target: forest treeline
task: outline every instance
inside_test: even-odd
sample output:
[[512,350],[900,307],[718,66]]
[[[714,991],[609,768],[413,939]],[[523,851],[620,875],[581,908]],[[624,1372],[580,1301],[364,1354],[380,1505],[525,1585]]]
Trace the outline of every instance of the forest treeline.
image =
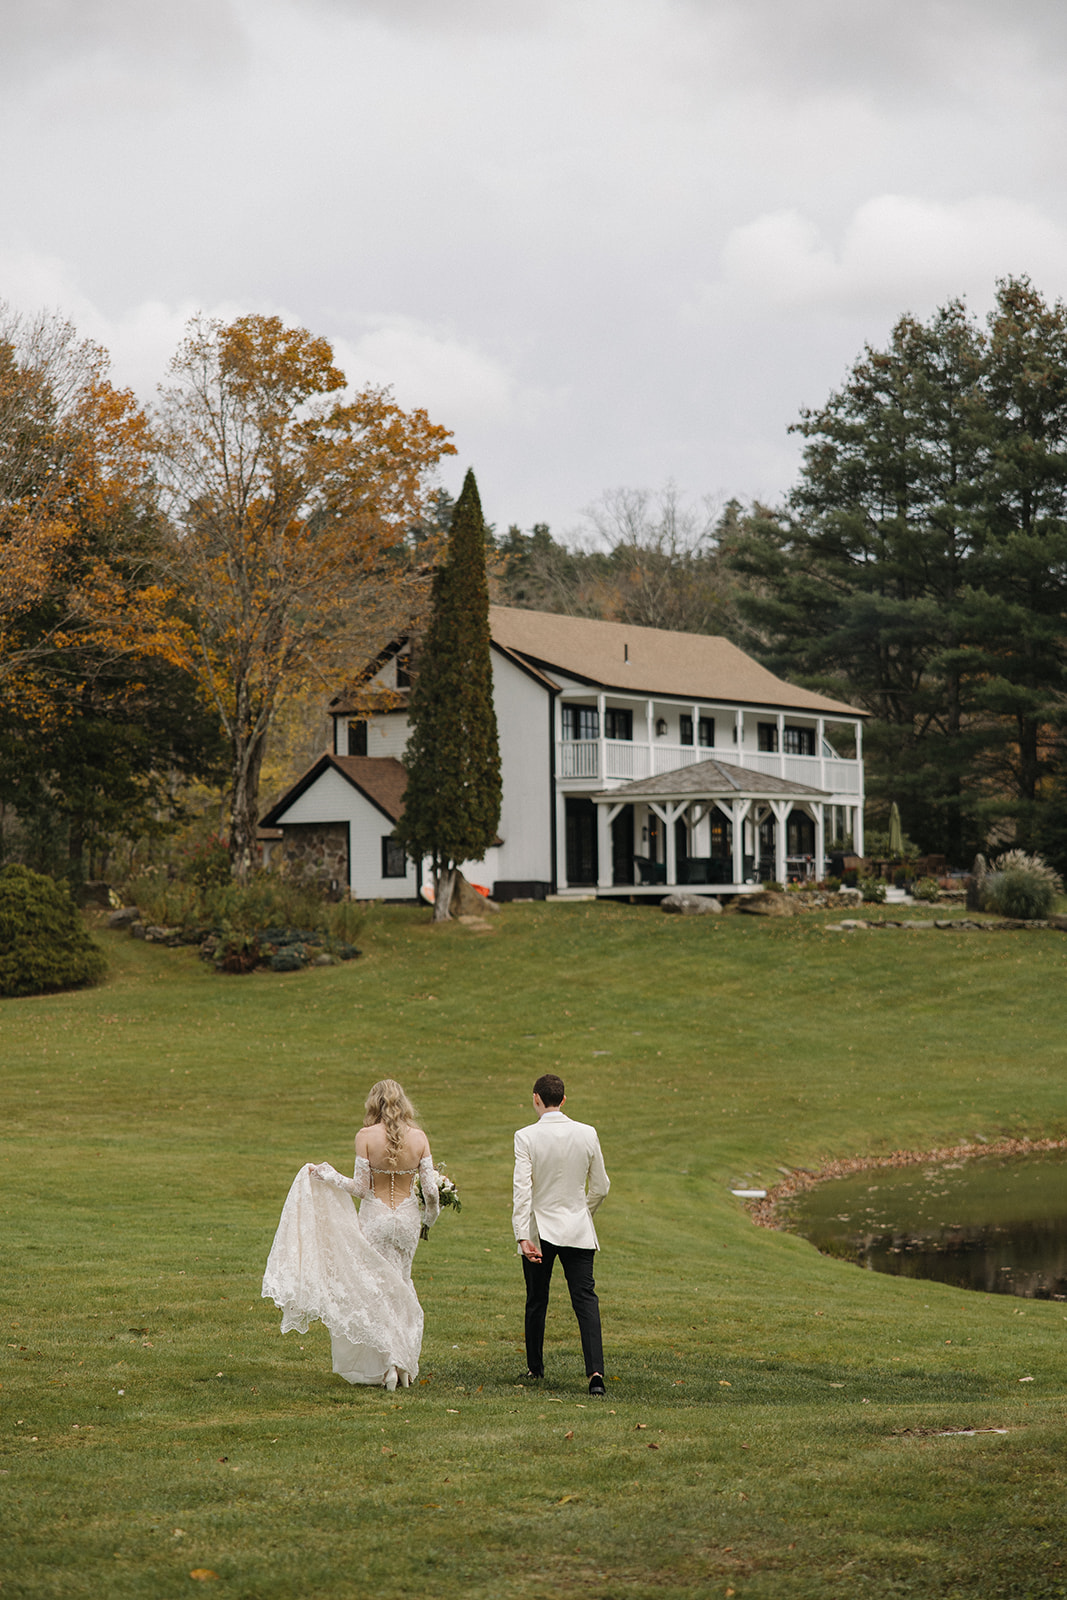
[[[260,784],[271,750],[295,750],[291,708],[324,703],[393,630],[422,622],[452,514],[434,471],[453,447],[447,430],[375,389],[352,394],[327,342],[266,316],[192,324],[152,411],[109,383],[107,357],[56,318],[0,320],[0,852],[77,878],[102,867],[115,844],[164,834],[212,793],[228,793],[225,825],[238,875],[252,867]],[[556,538],[546,525],[486,529],[493,599],[505,604],[729,637],[786,678],[848,700],[871,713],[865,747],[872,823],[896,800],[910,837],[962,865],[979,849],[1019,844],[1067,867],[1067,311],[1021,278],[1004,280],[985,320],[953,300],[925,321],[902,316],[883,349],[865,348],[836,392],[793,425],[804,443],[797,483],[781,505],[691,502],[677,489],[619,488],[602,496],[577,530]]]

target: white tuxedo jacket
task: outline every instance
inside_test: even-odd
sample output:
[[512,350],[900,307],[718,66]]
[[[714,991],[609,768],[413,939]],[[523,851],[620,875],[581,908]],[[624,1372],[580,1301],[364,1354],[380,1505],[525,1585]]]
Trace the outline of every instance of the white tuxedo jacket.
[[516,1240],[548,1241],[558,1246],[599,1249],[592,1217],[610,1188],[595,1128],[572,1120],[558,1108],[545,1111],[537,1122],[516,1132],[514,1141],[515,1159],[513,1199],[513,1224]]

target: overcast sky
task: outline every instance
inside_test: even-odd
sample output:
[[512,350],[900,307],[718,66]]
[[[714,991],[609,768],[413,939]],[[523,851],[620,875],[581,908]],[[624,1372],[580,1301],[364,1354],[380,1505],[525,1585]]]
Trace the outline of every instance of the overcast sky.
[[330,338],[352,383],[382,383],[453,430],[459,458],[443,474],[453,492],[473,464],[487,516],[499,526],[547,521],[564,536],[605,489],[676,484],[689,496],[777,499],[794,479],[799,445],[786,431],[801,407],[822,402],[866,342],[880,343],[903,310],[924,316],[955,294],[985,314],[998,276],[1027,273],[1049,299],[1067,294],[1067,7],[1057,0],[179,0],[0,0],[0,298],[19,309],[59,308],[114,355],[113,377],[151,399],[191,314],[275,313]]

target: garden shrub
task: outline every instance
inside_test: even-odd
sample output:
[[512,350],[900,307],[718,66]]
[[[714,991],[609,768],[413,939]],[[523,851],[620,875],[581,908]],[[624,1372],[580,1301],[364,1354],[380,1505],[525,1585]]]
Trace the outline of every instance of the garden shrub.
[[772,892],[781,893],[785,892],[782,884],[776,880],[767,880],[761,883],[761,890],[764,892]]
[[1056,893],[1046,881],[1020,868],[1004,872],[995,871],[984,880],[983,909],[1001,916],[1021,920],[1040,920],[1045,918],[1051,909]]
[[992,862],[992,871],[975,878],[976,890],[981,909],[1002,916],[1020,920],[1043,920],[1050,912],[1057,895],[1062,891],[1062,882],[1058,874],[1042,857],[1029,854],[1021,850],[1011,850]]
[[919,879],[914,884],[911,892],[914,899],[923,902],[934,903],[940,898],[940,884],[936,878],[927,876]]
[[11,996],[40,994],[74,988],[100,981],[106,973],[106,958],[95,945],[66,886],[15,863],[0,871],[0,995]]
[[864,878],[859,882],[863,903],[884,903],[886,896],[886,884],[880,880],[871,878]]

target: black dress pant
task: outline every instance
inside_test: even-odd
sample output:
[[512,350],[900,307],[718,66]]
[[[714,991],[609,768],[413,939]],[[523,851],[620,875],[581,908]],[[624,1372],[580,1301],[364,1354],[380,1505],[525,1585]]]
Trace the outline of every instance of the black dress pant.
[[544,1370],[543,1347],[545,1324],[553,1265],[558,1254],[564,1271],[574,1312],[578,1322],[587,1376],[604,1372],[600,1315],[593,1274],[594,1249],[561,1247],[541,1239],[542,1262],[535,1263],[522,1256],[526,1288],[525,1333],[527,1364],[531,1373],[542,1375]]

